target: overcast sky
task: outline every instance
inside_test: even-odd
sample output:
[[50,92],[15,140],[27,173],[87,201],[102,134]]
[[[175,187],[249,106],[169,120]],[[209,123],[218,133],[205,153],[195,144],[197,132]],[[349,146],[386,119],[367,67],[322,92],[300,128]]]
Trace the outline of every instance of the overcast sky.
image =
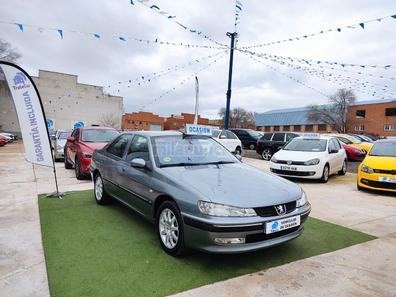
[[[79,78],[79,82],[102,86],[165,70],[169,67],[218,53],[220,49],[190,48],[141,43],[133,41],[122,42],[111,36],[116,35],[193,44],[214,45],[209,41],[185,30],[173,22],[135,1],[136,5],[131,5],[129,0],[105,1],[71,0],[67,1],[53,0],[20,1],[10,0],[0,0],[0,21],[30,24],[45,28],[53,28],[98,33],[103,38],[75,34],[64,31],[64,39],[60,40],[58,32],[26,28],[22,34],[16,26],[0,24],[0,37],[11,43],[23,56],[19,62],[30,74],[37,75],[39,69],[76,74]],[[365,20],[396,14],[396,1],[392,0],[277,0],[239,0],[244,4],[239,27],[239,47],[289,38],[332,28],[358,23]],[[301,41],[288,42],[256,49],[260,52],[277,55],[360,64],[395,65],[392,69],[386,70],[347,68],[353,72],[363,71],[363,75],[342,72],[340,68],[332,73],[352,76],[371,83],[380,91],[385,84],[390,91],[373,97],[356,89],[358,100],[365,100],[396,96],[395,80],[375,78],[381,74],[388,77],[396,77],[396,19],[388,19],[367,24],[364,29],[359,28],[324,34]],[[305,106],[314,103],[326,103],[326,97],[286,77],[290,76],[326,94],[334,93],[339,85],[273,62],[264,62],[277,70],[275,71],[251,59],[240,52],[235,52],[232,107],[243,107],[249,110],[259,112],[277,108]],[[175,16],[182,23],[203,32],[219,42],[229,44],[229,39],[225,34],[234,30],[235,0],[177,0],[171,1],[148,1]],[[139,86],[110,88],[110,93],[124,97],[125,111],[132,112],[156,98],[206,66],[211,60],[206,60]],[[200,113],[211,118],[216,117],[219,109],[225,105],[228,71],[228,56],[224,56],[209,68],[199,73],[200,89]],[[194,112],[195,93],[194,80],[190,80],[164,97],[144,109],[162,115],[184,112]]]

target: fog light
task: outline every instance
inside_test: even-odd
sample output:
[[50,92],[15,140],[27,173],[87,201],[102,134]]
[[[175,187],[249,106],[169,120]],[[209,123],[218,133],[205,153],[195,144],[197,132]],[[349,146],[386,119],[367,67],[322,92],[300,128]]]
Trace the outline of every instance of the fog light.
[[223,245],[228,244],[244,244],[245,242],[245,238],[216,238],[214,239],[215,243]]

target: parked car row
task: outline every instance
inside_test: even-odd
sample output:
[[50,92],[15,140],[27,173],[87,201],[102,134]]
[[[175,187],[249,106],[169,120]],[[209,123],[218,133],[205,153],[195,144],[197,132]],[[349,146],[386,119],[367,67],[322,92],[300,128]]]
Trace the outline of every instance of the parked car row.
[[11,143],[17,140],[18,139],[17,135],[10,133],[2,131],[0,131],[0,146],[3,146],[9,143]]

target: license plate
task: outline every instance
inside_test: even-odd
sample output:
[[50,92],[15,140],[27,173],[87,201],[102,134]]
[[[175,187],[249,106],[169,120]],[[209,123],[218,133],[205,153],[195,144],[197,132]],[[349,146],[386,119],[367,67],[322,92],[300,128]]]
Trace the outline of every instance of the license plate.
[[282,166],[281,164],[280,168],[281,166],[281,170],[282,170],[297,171],[297,167],[289,166]]
[[379,181],[383,182],[392,183],[396,183],[396,178],[384,177],[380,176],[379,179]]
[[273,221],[266,223],[266,234],[269,234],[292,228],[300,225],[300,216],[292,216],[294,217],[290,217]]

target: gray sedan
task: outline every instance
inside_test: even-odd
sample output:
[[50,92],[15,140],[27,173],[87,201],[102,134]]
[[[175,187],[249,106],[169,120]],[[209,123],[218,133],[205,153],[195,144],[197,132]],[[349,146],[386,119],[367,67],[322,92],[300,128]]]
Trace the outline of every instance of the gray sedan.
[[242,163],[239,156],[235,156],[213,139],[203,136],[190,136],[177,132],[165,132],[144,131],[122,134],[103,148],[94,152],[91,164],[91,171],[94,183],[94,193],[97,204],[103,205],[114,199],[129,207],[155,224],[161,246],[169,254],[180,257],[185,251],[187,247],[215,253],[237,253],[257,250],[282,243],[298,237],[303,231],[303,224],[310,212],[311,207],[303,191],[298,185],[270,173],[266,173]]

